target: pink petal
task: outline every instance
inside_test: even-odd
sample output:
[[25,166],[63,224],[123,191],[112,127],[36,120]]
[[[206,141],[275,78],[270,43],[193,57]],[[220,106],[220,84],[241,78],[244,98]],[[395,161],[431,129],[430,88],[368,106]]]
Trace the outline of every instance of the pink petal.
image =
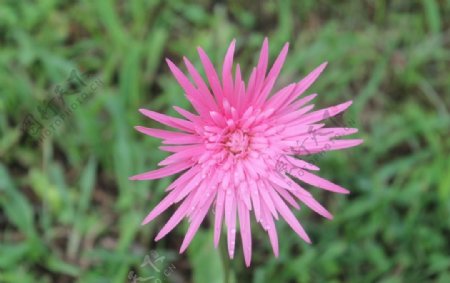
[[180,248],[180,253],[183,253],[186,249],[192,240],[199,227],[206,215],[211,205],[215,195],[211,195],[208,200],[206,205],[200,209],[200,211],[193,220],[187,232]]
[[[198,189],[199,185],[202,180],[202,177],[200,173],[198,171],[197,175],[193,176],[183,187],[179,188],[179,192],[175,200],[173,201],[177,202],[181,201],[183,199],[194,190],[200,191],[202,191]],[[194,198],[195,200],[195,195]]]
[[249,210],[246,209],[245,206],[242,201],[238,201],[237,205],[238,209],[238,213],[240,224],[241,237],[243,246],[244,257],[247,268],[249,265],[250,267],[252,249],[251,230],[250,218],[250,214]]
[[232,71],[233,59],[235,47],[236,40],[233,40],[230,45],[225,56],[224,62],[223,64],[222,75],[223,89],[224,97],[228,98],[233,95],[233,81],[231,71]]
[[199,147],[202,148],[205,146],[201,144],[200,145],[196,144],[192,145],[184,145],[166,146],[160,146],[159,149],[164,151],[171,152],[177,152],[190,151],[188,150],[199,148]]
[[327,61],[315,69],[297,84],[296,88],[293,92],[291,96],[287,99],[287,101],[286,105],[290,104],[293,101],[299,96],[307,89],[311,86],[320,75],[321,73],[327,65]]
[[258,72],[262,79],[264,80],[267,69],[269,53],[269,49],[268,38],[266,37],[263,42],[260,53],[260,56],[258,62],[259,62],[257,68]]
[[234,188],[230,187],[227,189],[225,205],[225,220],[227,225],[228,245],[228,249],[229,255],[231,259],[234,257],[235,243],[236,225],[236,201],[234,195],[233,189]]
[[209,58],[203,50],[202,48],[198,47],[197,49],[207,77],[212,90],[216,98],[218,105],[222,105],[223,95],[219,79],[214,67]]
[[271,193],[272,199],[273,199],[277,209],[281,215],[289,225],[305,242],[310,243],[312,243],[310,239],[299,222],[292,213],[283,201],[275,191],[268,191]]
[[316,130],[315,133],[318,136],[323,139],[325,138],[329,139],[330,138],[340,137],[350,135],[358,132],[358,129],[354,128],[324,128],[322,129]]
[[287,107],[284,111],[287,113],[294,111],[305,105],[311,101],[316,97],[317,97],[317,94],[313,94],[306,96],[294,102]]
[[184,186],[190,179],[199,174],[200,170],[200,166],[196,165],[197,166],[193,166],[188,170],[186,172],[182,174],[173,182],[166,188],[166,191],[170,191],[175,189],[175,188]]
[[333,217],[329,211],[325,208],[311,196],[311,197],[306,196],[302,194],[296,194],[297,197],[305,204],[317,213],[322,216],[328,219],[332,219]]
[[146,217],[142,222],[141,225],[144,225],[150,222],[155,218],[158,216],[174,203],[174,200],[177,194],[177,192],[172,191],[160,202],[158,204]]
[[279,107],[294,90],[296,86],[296,84],[291,84],[287,86],[278,91],[269,99],[265,105],[265,108],[273,108],[278,110],[276,111],[280,111],[280,107]]
[[[276,79],[275,77],[269,80],[271,82],[271,86],[267,86],[265,79],[267,69],[268,61],[268,40],[269,39],[265,38],[261,50],[260,55],[256,69],[254,85],[251,89],[254,103],[260,105],[260,103],[266,99],[272,88]],[[261,90],[264,88],[266,90]]]
[[300,209],[300,207],[293,197],[292,197],[288,191],[279,186],[274,184],[273,187],[284,200],[289,204],[298,210]]
[[200,125],[202,121],[200,117],[182,108],[177,106],[173,106],[174,110],[178,112],[178,113],[186,118],[191,121],[197,124],[197,127],[199,123]]
[[274,204],[268,192],[268,190],[273,190],[273,188],[268,188],[263,182],[259,182],[259,186],[261,193],[262,199],[260,198],[265,205],[276,219],[278,219],[278,215],[275,208]]
[[184,138],[188,139],[193,138],[200,139],[198,138],[200,137],[189,134],[164,130],[159,129],[149,128],[141,126],[136,126],[135,129],[140,132],[149,136],[150,136],[163,139],[171,139]]
[[316,187],[333,192],[338,193],[348,194],[350,192],[348,190],[329,181],[320,177],[303,170],[301,174],[293,171],[292,175],[304,182]]
[[271,69],[270,70],[266,79],[266,81],[276,80],[280,72],[286,58],[286,56],[288,52],[289,47],[289,43],[286,43],[283,47],[280,53],[276,59]]
[[163,166],[173,164],[173,163],[191,159],[197,156],[205,151],[204,146],[202,145],[197,145],[199,146],[191,147],[189,151],[186,151],[188,150],[178,152],[169,156],[158,163],[159,166]]
[[297,123],[305,124],[309,124],[324,120],[334,116],[346,110],[352,103],[352,101],[347,101],[347,102],[337,105],[323,109],[312,112],[306,115],[298,120]]
[[295,167],[297,167],[309,170],[319,170],[319,167],[316,166],[303,160],[295,158],[288,156],[287,155],[287,160]]
[[267,226],[267,230],[273,251],[275,257],[279,257],[278,238],[275,224],[273,220],[272,215],[269,214],[267,210],[264,210],[265,217]]
[[241,182],[240,185],[240,191],[239,195],[242,200],[246,206],[247,209],[250,210],[252,209],[250,194],[248,190],[247,183],[245,182]]
[[150,171],[130,177],[129,179],[132,180],[150,180],[157,179],[169,176],[180,172],[190,167],[195,163],[191,161],[184,161],[182,162],[170,165],[165,167]]
[[184,218],[188,211],[190,202],[192,198],[192,196],[190,196],[185,200],[183,202],[171,217],[169,220],[163,227],[157,235],[155,239],[155,241],[157,241],[164,237],[166,235],[177,226],[180,221]]
[[260,201],[258,189],[255,182],[253,180],[251,184],[250,182],[250,194],[251,198],[255,216],[257,221],[259,222],[261,217]]
[[202,143],[203,141],[203,139],[201,137],[197,136],[178,136],[176,137],[175,137],[164,139],[162,143],[165,144],[179,145],[188,144],[195,144]]
[[189,73],[193,79],[198,88],[201,95],[201,96],[205,98],[205,102],[210,108],[214,110],[218,110],[217,105],[212,96],[210,92],[208,87],[201,76],[196,69],[189,60],[185,57],[183,57],[184,62],[187,68]]
[[[280,117],[279,117],[276,119],[277,123],[282,123],[280,124],[286,123],[293,122],[297,125],[299,125],[298,120],[301,117],[314,108],[314,105],[308,105],[296,111],[291,112]],[[306,124],[302,124],[305,126],[306,126]]]
[[140,112],[144,115],[162,124],[175,128],[190,132],[194,132],[194,127],[193,123],[188,121],[172,117],[162,114],[150,110],[144,109],[139,109]]
[[257,94],[254,90],[255,88],[257,72],[257,69],[254,67],[249,77],[248,82],[246,96],[244,100],[244,105],[252,105],[252,99],[254,99],[254,95]]
[[197,112],[200,114],[204,115],[208,109],[205,106],[201,99],[199,99],[196,88],[193,86],[189,80],[173,62],[168,59],[166,59],[167,65],[168,63],[169,68],[180,85],[184,90],[186,94],[188,99],[192,104]]
[[220,188],[218,190],[218,195],[216,201],[215,215],[214,236],[214,244],[217,249],[217,247],[220,239],[220,235],[222,227],[222,219],[224,208],[225,193],[224,189]]
[[361,139],[349,139],[347,140],[337,140],[321,141],[317,143],[315,141],[311,140],[299,142],[300,141],[283,141],[283,144],[290,147],[289,154],[306,155],[314,154],[319,152],[323,152],[347,148],[356,146],[362,143],[364,141]]

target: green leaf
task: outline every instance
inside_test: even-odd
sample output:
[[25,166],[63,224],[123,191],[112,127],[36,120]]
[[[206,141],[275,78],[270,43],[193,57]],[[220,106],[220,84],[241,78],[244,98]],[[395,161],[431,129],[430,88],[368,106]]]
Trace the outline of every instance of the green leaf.
[[212,240],[213,236],[211,231],[208,232],[198,231],[190,246],[188,250],[189,258],[193,266],[193,282],[200,283],[223,283],[224,273],[223,266],[221,260],[218,250],[214,248]]

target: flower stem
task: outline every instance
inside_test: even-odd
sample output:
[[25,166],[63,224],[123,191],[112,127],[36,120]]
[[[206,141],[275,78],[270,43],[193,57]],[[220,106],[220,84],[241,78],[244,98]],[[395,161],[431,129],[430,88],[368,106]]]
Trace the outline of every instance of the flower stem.
[[223,266],[224,274],[224,283],[230,283],[230,268],[228,255],[226,245],[226,241],[223,240],[219,242],[219,249]]

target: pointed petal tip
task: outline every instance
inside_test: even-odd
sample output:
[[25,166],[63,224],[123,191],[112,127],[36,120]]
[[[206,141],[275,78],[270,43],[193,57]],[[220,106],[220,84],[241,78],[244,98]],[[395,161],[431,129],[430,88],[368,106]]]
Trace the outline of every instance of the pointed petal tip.
[[185,252],[188,246],[188,245],[183,242],[181,248],[180,246],[179,254],[181,254]]
[[190,61],[186,56],[183,56],[182,58],[184,63],[185,63],[186,66],[193,66],[193,65]]
[[272,250],[275,257],[276,258],[280,257],[279,256],[279,249],[277,245],[276,247],[272,246]]
[[362,144],[364,141],[363,139],[352,139],[351,142],[352,140],[352,145],[349,147],[354,147]]
[[353,104],[353,100],[350,100],[346,102],[343,104],[347,106],[348,105],[349,106]]
[[236,41],[234,38],[230,43],[227,51],[227,55],[229,56],[231,55],[232,57],[235,49]]
[[134,126],[134,129],[137,131],[145,134],[145,131],[146,127],[142,126]]
[[144,114],[144,112],[148,111],[148,109],[142,108],[141,108],[137,110],[139,111],[139,112],[143,114]]
[[299,236],[308,244],[312,244],[312,242],[308,234],[306,234],[306,232],[302,235]]
[[328,63],[328,61],[325,61],[316,68],[320,73],[327,67]]
[[329,107],[331,108],[335,108],[339,110],[336,111],[343,112],[345,111],[353,104],[353,100],[348,100],[350,101],[347,101],[343,103],[333,106]]
[[317,166],[313,164],[309,164],[311,165],[309,167],[311,168],[307,168],[307,169],[315,171],[320,171],[320,168]]
[[205,53],[202,47],[201,46],[197,46],[197,51],[202,57]]
[[319,74],[316,76],[319,76],[321,72],[322,73],[323,72],[326,67],[327,67],[328,63],[326,60],[325,62],[324,62],[317,67],[313,72],[315,71]]
[[333,189],[334,190],[330,190],[331,192],[339,194],[350,194],[350,191],[340,186],[336,185],[335,186]]
[[165,60],[166,62],[169,66],[170,68],[171,65],[175,65],[174,64],[170,59],[166,57]]
[[350,128],[344,127],[344,131],[346,131],[346,135],[349,135],[354,134],[359,132],[359,129],[355,128]]

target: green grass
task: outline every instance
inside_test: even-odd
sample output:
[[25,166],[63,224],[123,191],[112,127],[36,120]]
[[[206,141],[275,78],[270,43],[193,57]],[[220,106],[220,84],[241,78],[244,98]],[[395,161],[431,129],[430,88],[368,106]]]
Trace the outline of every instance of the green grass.
[[[164,154],[157,150],[158,141],[136,133],[132,127],[139,124],[152,125],[136,111],[142,107],[173,114],[172,105],[189,107],[165,63],[165,56],[179,64],[184,54],[199,66],[196,47],[201,45],[219,67],[229,41],[237,38],[237,59],[247,76],[256,60],[264,36],[269,36],[272,61],[286,40],[291,43],[289,57],[280,77],[279,86],[297,80],[324,61],[330,62],[326,70],[309,92],[319,93],[316,103],[320,108],[353,98],[354,104],[342,120],[354,123],[365,143],[357,148],[326,154],[316,160],[322,175],[351,190],[352,194],[344,196],[313,191],[336,217],[329,222],[303,209],[298,215],[313,241],[312,245],[304,244],[285,223],[279,222],[280,258],[273,258],[267,237],[255,224],[253,231],[254,249],[252,266],[245,269],[239,238],[235,260],[229,262],[232,282],[450,282],[450,134],[450,1],[342,1],[332,4],[327,1],[266,1],[261,4],[232,1],[216,3],[202,0],[197,4],[179,1],[24,1],[4,0],[0,8],[0,282],[132,282],[127,276],[132,272],[153,282],[223,282],[224,272],[219,253],[213,248],[211,229],[206,227],[200,231],[185,254],[177,254],[186,227],[185,223],[157,244],[152,239],[171,213],[166,213],[147,226],[139,226],[140,221],[163,196],[170,179],[148,182],[129,182],[128,177],[155,167]],[[38,107],[54,96],[54,87],[64,83],[73,69],[89,77],[88,82],[98,79],[103,83],[83,102],[77,102],[78,95],[65,96],[66,105],[78,103],[75,111],[53,127],[42,143],[20,130],[28,113],[39,117]],[[164,259],[157,263],[160,272],[141,263],[154,250]],[[56,118],[37,119],[47,127],[56,122]]]

